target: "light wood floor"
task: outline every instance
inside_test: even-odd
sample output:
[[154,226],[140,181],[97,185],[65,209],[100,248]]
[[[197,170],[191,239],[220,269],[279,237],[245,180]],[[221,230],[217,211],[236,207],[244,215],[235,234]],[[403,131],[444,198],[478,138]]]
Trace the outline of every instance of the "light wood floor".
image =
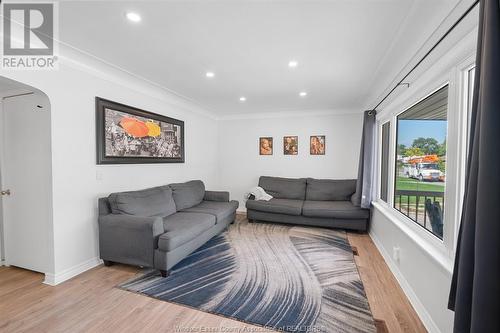
[[[266,330],[236,321],[117,289],[116,285],[132,277],[138,272],[138,268],[122,265],[115,265],[111,267],[99,266],[55,287],[42,284],[44,275],[12,267],[0,267],[0,332],[196,332],[225,332],[229,333],[244,332],[269,332]],[[425,329],[369,236],[364,234],[348,233],[350,244],[357,248],[359,255],[356,260],[366,291],[374,318],[384,321],[389,332],[425,332]],[[238,216],[239,221],[244,221],[244,217]],[[243,330],[243,328],[252,328],[255,330]]]

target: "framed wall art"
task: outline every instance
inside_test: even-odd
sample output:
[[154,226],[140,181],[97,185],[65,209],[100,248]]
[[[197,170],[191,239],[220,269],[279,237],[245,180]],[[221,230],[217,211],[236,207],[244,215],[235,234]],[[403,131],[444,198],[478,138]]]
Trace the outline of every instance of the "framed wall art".
[[260,137],[259,140],[259,155],[273,155],[273,137]]
[[284,150],[284,155],[298,155],[298,136],[284,136],[283,140]]
[[324,135],[319,135],[321,136],[311,136],[310,139],[310,155],[325,155],[326,141],[326,139]]
[[184,163],[184,122],[182,121],[97,97],[96,98],[96,131],[97,153],[97,164],[132,164],[155,163]]

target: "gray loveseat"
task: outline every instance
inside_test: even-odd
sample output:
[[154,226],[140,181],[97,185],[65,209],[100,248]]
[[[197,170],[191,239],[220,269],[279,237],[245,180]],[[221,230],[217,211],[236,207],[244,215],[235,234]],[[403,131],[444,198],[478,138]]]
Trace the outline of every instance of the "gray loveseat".
[[100,256],[106,266],[116,262],[159,269],[163,277],[167,276],[170,269],[176,264],[212,238],[226,229],[235,219],[235,215],[238,205],[238,201],[230,201],[228,192],[205,191],[205,187],[202,181],[197,180],[184,183],[166,185],[138,191],[115,193],[98,200],[99,210],[99,234]]
[[269,201],[255,201],[252,196],[246,203],[247,215],[250,222],[254,220],[295,224],[366,231],[370,214],[369,209],[363,209],[355,205],[356,180],[334,180],[306,178],[297,179],[261,176],[258,185],[274,198]]

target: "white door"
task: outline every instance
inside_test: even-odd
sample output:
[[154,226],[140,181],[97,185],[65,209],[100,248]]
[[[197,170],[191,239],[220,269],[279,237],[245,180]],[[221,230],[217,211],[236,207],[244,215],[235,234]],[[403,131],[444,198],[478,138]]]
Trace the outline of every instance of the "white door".
[[41,272],[47,272],[49,255],[49,237],[51,230],[51,159],[50,136],[50,112],[46,97],[36,94],[26,96],[6,98],[2,103],[2,152],[1,156],[2,194],[5,260],[6,264]]

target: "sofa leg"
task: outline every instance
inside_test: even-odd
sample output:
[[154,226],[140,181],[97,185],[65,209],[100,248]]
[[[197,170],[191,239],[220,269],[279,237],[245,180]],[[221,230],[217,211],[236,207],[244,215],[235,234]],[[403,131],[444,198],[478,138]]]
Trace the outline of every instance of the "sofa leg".
[[164,270],[160,270],[160,273],[163,278],[167,277],[168,275],[169,277],[170,271]]
[[248,218],[248,222],[251,223],[255,222],[254,221],[253,219]]
[[113,265],[113,262],[108,260],[103,260],[104,266],[108,267]]

